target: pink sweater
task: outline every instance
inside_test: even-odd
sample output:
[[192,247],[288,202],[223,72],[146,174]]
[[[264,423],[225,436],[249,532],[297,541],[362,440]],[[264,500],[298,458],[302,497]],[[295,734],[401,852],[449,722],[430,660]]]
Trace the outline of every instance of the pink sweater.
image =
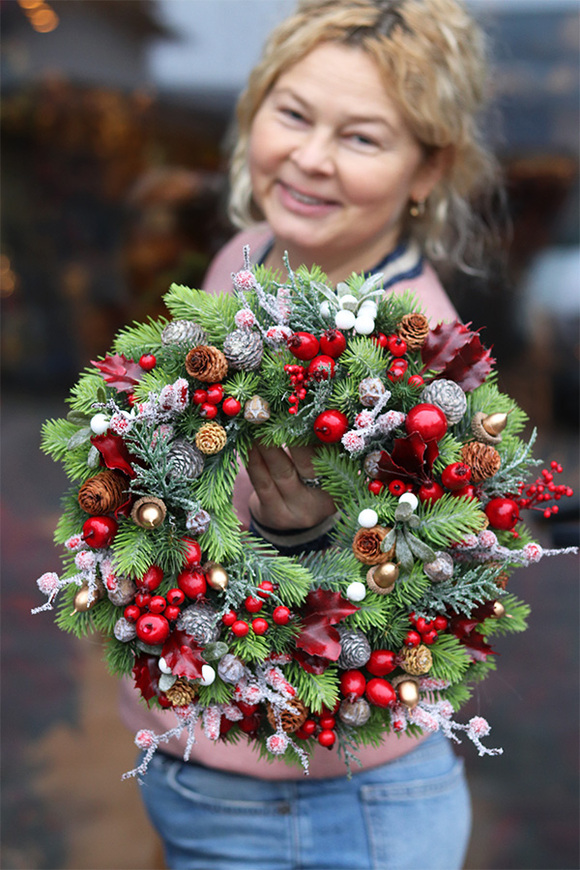
[[[265,779],[297,779],[304,775],[299,768],[259,759],[255,750],[243,740],[235,745],[208,740],[198,725],[195,742],[190,756],[191,760],[206,766]],[[232,292],[231,274],[243,266],[243,246],[249,245],[253,261],[260,257],[271,236],[269,229],[263,225],[237,234],[216,257],[210,266],[204,282],[204,289],[210,292]],[[419,276],[394,285],[389,291],[396,293],[410,288],[433,322],[456,319],[457,315],[435,273],[426,263],[423,271]],[[121,689],[121,716],[126,725],[135,732],[141,729],[150,729],[158,733],[168,731],[176,725],[176,717],[172,712],[158,709],[148,709],[130,679],[125,679]],[[410,751],[423,739],[391,734],[385,737],[379,748],[363,747],[356,753],[364,768],[371,768],[392,760]],[[317,746],[311,759],[310,776],[317,778],[341,776],[345,774],[345,765],[336,753]],[[234,493],[234,505],[243,525],[247,527],[249,522],[248,501],[251,485],[246,471],[242,468],[236,482]],[[182,758],[186,739],[184,734],[182,740],[173,739],[162,746],[163,750]]]

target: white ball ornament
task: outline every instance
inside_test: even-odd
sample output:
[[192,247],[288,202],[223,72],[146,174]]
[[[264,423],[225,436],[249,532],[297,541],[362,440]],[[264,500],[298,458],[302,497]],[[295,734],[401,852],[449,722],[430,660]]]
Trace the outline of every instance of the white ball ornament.
[[375,330],[375,323],[373,317],[367,316],[367,312],[364,312],[355,319],[354,328],[357,333],[363,335],[369,335]]
[[325,300],[320,304],[319,309],[321,316],[326,319],[330,319],[331,315],[331,310],[329,302]]
[[411,509],[414,510],[418,507],[419,501],[417,497],[414,493],[410,492],[406,492],[401,495],[399,499],[399,503],[406,504],[410,505]]
[[169,666],[164,658],[165,657],[160,657],[158,661],[158,666],[162,673],[167,674],[171,674],[172,670],[170,666]]
[[200,684],[204,686],[209,686],[215,681],[216,675],[214,668],[207,664],[203,664],[202,667],[202,675],[200,680]]
[[367,299],[361,303],[358,310],[361,315],[364,311],[368,316],[375,317],[378,309],[376,302],[370,299]]
[[98,435],[104,434],[108,430],[110,418],[103,413],[97,413],[91,418],[90,423],[90,427],[93,432]]
[[347,587],[346,594],[347,597],[350,601],[357,602],[363,601],[366,596],[366,586],[362,582],[357,581],[353,582]]
[[345,309],[342,309],[335,313],[335,327],[342,330],[347,330],[352,329],[356,321],[356,317],[353,312]]
[[348,294],[342,296],[340,300],[340,305],[342,309],[346,309],[352,311],[356,311],[358,305],[358,301],[354,295]]
[[357,520],[360,526],[364,528],[372,528],[378,524],[378,516],[377,512],[373,509],[368,508],[362,510],[359,514]]

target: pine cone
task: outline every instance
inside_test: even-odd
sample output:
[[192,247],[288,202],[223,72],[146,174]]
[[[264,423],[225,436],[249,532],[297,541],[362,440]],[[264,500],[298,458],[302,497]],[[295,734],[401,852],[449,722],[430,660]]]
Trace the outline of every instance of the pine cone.
[[225,445],[227,440],[227,435],[225,430],[220,424],[209,422],[201,426],[195,438],[195,443],[198,449],[205,455],[211,455],[219,453]]
[[433,662],[431,651],[423,644],[413,648],[404,648],[400,655],[400,662],[401,666],[406,673],[416,676],[428,673],[432,666]]
[[463,462],[471,468],[471,479],[474,484],[480,483],[496,474],[501,466],[501,456],[493,446],[475,441],[463,445],[461,452]]
[[223,346],[223,351],[229,365],[234,369],[246,371],[251,371],[259,368],[262,360],[264,348],[262,338],[258,332],[254,332],[248,329],[238,329],[226,336]]
[[374,565],[390,561],[394,555],[394,546],[389,552],[384,552],[380,549],[382,540],[386,537],[389,530],[383,527],[375,526],[369,529],[365,528],[360,528],[355,535],[352,546],[353,552],[357,559],[367,565]]
[[200,508],[197,512],[189,512],[186,517],[186,526],[189,532],[196,536],[205,533],[209,528],[211,524],[211,517],[209,513],[203,509]]
[[202,604],[194,604],[185,608],[180,614],[177,621],[176,626],[178,630],[184,631],[189,635],[201,646],[204,646],[219,639],[220,633],[220,626],[217,622],[217,615],[213,608],[208,605]]
[[123,475],[113,470],[105,469],[93,477],[88,479],[80,488],[78,495],[78,501],[81,508],[91,515],[103,515],[114,511],[126,501],[127,497],[125,490],[126,483]]
[[428,320],[424,315],[417,313],[411,313],[403,316],[397,328],[397,333],[406,343],[409,350],[417,350],[422,347],[429,332],[429,324]]
[[184,478],[189,480],[193,480],[200,476],[203,470],[205,462],[203,454],[191,444],[184,439],[175,439],[171,445],[168,452],[168,459],[171,465],[169,472],[169,476],[173,478]]
[[230,653],[226,653],[219,661],[217,669],[219,677],[226,683],[235,685],[242,679],[245,673],[245,668],[242,660]]
[[385,386],[379,377],[367,377],[360,382],[358,388],[359,398],[364,407],[371,407],[375,406],[385,393]]
[[461,420],[465,413],[467,408],[467,402],[465,394],[463,390],[456,382],[445,379],[440,379],[434,381],[424,388],[421,395],[421,401],[435,405],[444,413],[449,424],[453,425]]
[[173,685],[165,692],[166,696],[174,706],[186,706],[192,703],[195,699],[197,695],[197,688],[184,677],[179,677]]
[[193,321],[183,320],[174,320],[167,324],[162,333],[161,340],[164,345],[177,344],[186,344],[190,347],[202,344],[206,341],[207,335],[203,329],[198,324]]
[[213,346],[201,345],[191,349],[188,353],[185,360],[185,367],[187,372],[191,377],[203,382],[212,383],[219,383],[225,376],[228,369],[228,364],[225,356],[219,349]]
[[375,479],[379,471],[379,463],[381,458],[382,452],[381,450],[373,450],[365,456],[363,467],[365,472],[370,478]]
[[264,422],[270,418],[270,407],[268,402],[258,395],[255,395],[246,402],[244,408],[244,418],[249,422],[258,425]]
[[[301,727],[308,717],[309,711],[302,701],[298,699],[289,699],[288,704],[293,709],[280,709],[280,717],[283,731],[287,733],[292,733],[296,731]],[[276,715],[272,704],[267,704],[267,717],[269,722],[273,729],[277,729]]]
[[336,626],[340,638],[341,652],[337,662],[338,667],[347,670],[364,666],[369,660],[371,653],[371,648],[367,636],[359,629],[351,629],[344,626]]

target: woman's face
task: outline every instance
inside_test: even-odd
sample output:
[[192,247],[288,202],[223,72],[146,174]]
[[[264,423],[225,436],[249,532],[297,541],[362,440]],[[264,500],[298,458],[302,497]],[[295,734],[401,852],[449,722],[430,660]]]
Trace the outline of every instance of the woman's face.
[[434,161],[429,159],[407,126],[393,100],[389,98],[373,60],[360,49],[324,42],[278,78],[256,115],[250,133],[249,164],[254,197],[275,235],[275,251],[289,251],[290,263],[318,264],[329,272],[370,269],[396,244],[409,200],[424,200],[440,175]]

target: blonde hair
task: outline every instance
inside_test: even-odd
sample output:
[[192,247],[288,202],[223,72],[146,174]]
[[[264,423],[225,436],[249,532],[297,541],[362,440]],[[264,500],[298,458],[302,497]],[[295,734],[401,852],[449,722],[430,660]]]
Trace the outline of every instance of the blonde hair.
[[496,160],[482,140],[480,114],[486,100],[487,74],[486,39],[460,0],[301,0],[295,13],[283,21],[269,36],[261,59],[251,73],[247,87],[239,99],[237,113],[237,140],[231,159],[229,215],[235,226],[246,227],[264,218],[253,200],[248,163],[249,140],[252,122],[265,97],[281,75],[321,43],[331,42],[362,49],[372,58],[411,131],[427,152],[447,147],[451,155],[442,178],[430,194],[420,219],[408,217],[402,232],[418,240],[430,260],[444,260],[469,271],[465,257],[476,263],[479,249],[488,228],[472,206],[475,199],[498,187],[499,175]]

